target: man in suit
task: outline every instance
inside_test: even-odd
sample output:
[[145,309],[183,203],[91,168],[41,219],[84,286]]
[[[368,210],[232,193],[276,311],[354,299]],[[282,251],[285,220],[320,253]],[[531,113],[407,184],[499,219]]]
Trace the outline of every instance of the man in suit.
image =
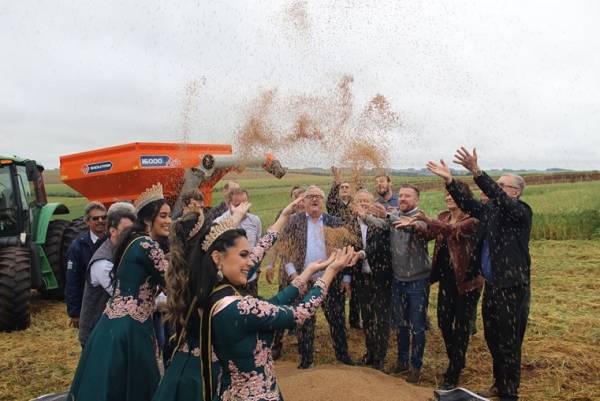
[[488,396],[499,396],[501,400],[517,400],[520,381],[521,349],[528,318],[530,303],[530,266],[529,243],[532,220],[532,209],[520,199],[525,186],[523,178],[513,174],[501,176],[496,182],[479,168],[476,150],[471,153],[463,147],[456,152],[455,161],[471,172],[477,185],[489,199],[486,204],[458,190],[457,186],[450,170],[441,159],[440,166],[432,162],[427,163],[428,169],[445,180],[447,189],[462,211],[480,220],[481,248],[481,270],[486,281],[484,289],[482,310],[485,338],[493,359],[494,384],[490,388]]
[[362,189],[355,194],[353,207],[356,213],[354,220],[350,223],[353,231],[362,242],[361,259],[353,269],[353,295],[358,297],[363,323],[367,351],[361,362],[365,365],[369,365],[376,369],[383,371],[388,345],[390,326],[390,303],[392,274],[390,261],[389,232],[366,222],[365,217],[374,200],[374,196],[366,190]]
[[[285,272],[289,282],[303,271],[307,265],[317,260],[326,260],[328,256],[324,227],[340,227],[342,223],[340,219],[323,212],[324,200],[324,191],[315,185],[307,187],[303,201],[306,213],[297,213],[291,217],[282,234],[282,240],[295,244],[286,256],[285,265]],[[341,290],[342,284],[349,284],[351,279],[349,274],[344,274],[342,278],[338,276],[328,290],[328,295],[323,305],[325,316],[329,326],[336,357],[340,362],[350,365],[354,364],[348,353],[348,348],[345,327],[344,294]],[[298,331],[298,343],[301,360],[298,367],[302,369],[313,367],[314,345],[314,337],[316,316],[306,321]],[[312,282],[319,278],[319,273],[312,277]]]

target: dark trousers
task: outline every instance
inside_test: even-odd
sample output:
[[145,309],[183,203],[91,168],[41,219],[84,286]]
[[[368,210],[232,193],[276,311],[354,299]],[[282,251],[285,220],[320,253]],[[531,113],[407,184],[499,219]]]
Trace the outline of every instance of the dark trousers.
[[390,307],[391,287],[389,282],[385,285],[376,283],[373,279],[372,274],[369,274],[360,272],[355,275],[355,295],[358,299],[363,320],[363,328],[365,335],[365,341],[367,352],[366,359],[375,366],[384,364],[387,352],[390,330]]
[[518,390],[520,383],[521,355],[521,349],[528,318],[530,303],[530,287],[523,285],[504,288],[499,288],[486,283],[483,296],[482,314],[485,338],[493,359],[493,372],[495,383],[501,398],[518,400]]
[[[344,293],[340,291],[340,280],[338,279],[332,283],[328,291],[328,295],[322,305],[325,316],[330,328],[330,332],[335,352],[336,358],[341,359],[348,355],[348,348],[345,327]],[[306,320],[302,327],[297,331],[298,341],[298,346],[302,365],[307,366],[313,363],[314,359],[314,337],[316,321],[316,315],[311,318]]]
[[465,365],[465,358],[470,336],[470,325],[473,314],[476,309],[480,294],[480,290],[478,289],[460,295],[455,282],[447,283],[440,282],[438,294],[437,308],[438,326],[441,330],[444,341],[449,363],[445,376],[445,380],[449,383],[453,384],[457,384],[461,372]]
[[350,327],[358,328],[360,326],[362,310],[360,306],[360,297],[356,293],[356,280],[353,280],[351,284],[351,289],[352,289],[351,293],[349,297],[349,317],[348,319]]

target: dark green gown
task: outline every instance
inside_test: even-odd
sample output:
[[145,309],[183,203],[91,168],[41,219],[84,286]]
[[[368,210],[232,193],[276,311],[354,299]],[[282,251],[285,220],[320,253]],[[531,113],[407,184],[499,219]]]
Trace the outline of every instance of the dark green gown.
[[[185,339],[179,344],[154,396],[153,401],[204,401],[203,384],[201,373],[200,350],[199,338],[200,334],[200,311],[194,305],[187,325]],[[265,254],[271,247],[277,239],[277,233],[269,230],[252,250],[250,256],[254,262],[254,266],[248,274],[249,278],[256,271]],[[212,363],[212,377],[213,389],[218,388],[219,378],[221,369],[214,353],[211,357]],[[194,277],[189,282],[194,283]],[[193,287],[190,293],[194,293]]]
[[150,401],[158,384],[160,377],[156,356],[157,348],[152,321],[152,314],[155,309],[155,298],[158,287],[164,284],[163,275],[168,263],[158,244],[149,237],[139,237],[131,242],[124,253],[117,271],[115,293],[108,302],[104,312],[91,334],[82,353],[69,394],[69,400],[82,401]]
[[290,306],[307,286],[297,277],[290,285],[268,301],[264,301],[250,296],[226,296],[216,303],[213,309],[211,339],[213,348],[221,365],[222,372],[218,390],[213,397],[213,401],[279,401],[283,399],[275,377],[271,348],[275,329],[290,329],[303,324],[305,320],[314,315],[326,296],[327,287],[322,280],[318,280],[297,306]]

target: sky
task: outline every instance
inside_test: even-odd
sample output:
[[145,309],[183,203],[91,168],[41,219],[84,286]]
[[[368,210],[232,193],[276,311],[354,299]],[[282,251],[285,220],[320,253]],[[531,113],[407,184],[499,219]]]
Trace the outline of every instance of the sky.
[[[191,143],[231,143],[245,122],[249,108],[263,91],[275,88],[280,95],[331,93],[343,75],[352,75],[354,103],[360,109],[374,94],[383,94],[400,117],[401,125],[390,133],[390,168],[423,167],[427,160],[450,159],[458,145],[477,147],[482,168],[567,168],[581,170],[600,169],[600,2],[594,1],[381,1],[350,0],[294,1],[168,1],[61,1],[0,0],[0,154],[15,154],[37,160],[47,168],[58,167],[60,155],[130,142],[178,142],[187,134]],[[282,161],[290,167],[326,166],[327,161],[296,156]],[[198,90],[191,96],[185,92],[191,85]]]

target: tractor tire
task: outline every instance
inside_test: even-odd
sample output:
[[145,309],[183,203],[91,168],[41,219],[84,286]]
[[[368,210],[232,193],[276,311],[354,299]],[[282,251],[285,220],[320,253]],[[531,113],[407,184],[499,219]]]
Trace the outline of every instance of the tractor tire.
[[63,267],[66,272],[66,265],[67,261],[68,249],[72,242],[81,234],[88,229],[87,224],[83,221],[83,217],[81,217],[71,221],[67,227],[63,235],[62,255],[62,259]]
[[10,331],[26,329],[30,324],[31,272],[31,261],[30,250],[25,247],[17,246],[11,246],[0,249],[0,331]]
[[43,247],[58,284],[58,288],[52,289],[41,288],[41,293],[44,298],[49,299],[60,300],[64,299],[65,274],[66,274],[64,259],[66,255],[63,258],[63,241],[65,232],[70,223],[69,221],[63,220],[52,220],[49,224],[46,236],[46,241]]

